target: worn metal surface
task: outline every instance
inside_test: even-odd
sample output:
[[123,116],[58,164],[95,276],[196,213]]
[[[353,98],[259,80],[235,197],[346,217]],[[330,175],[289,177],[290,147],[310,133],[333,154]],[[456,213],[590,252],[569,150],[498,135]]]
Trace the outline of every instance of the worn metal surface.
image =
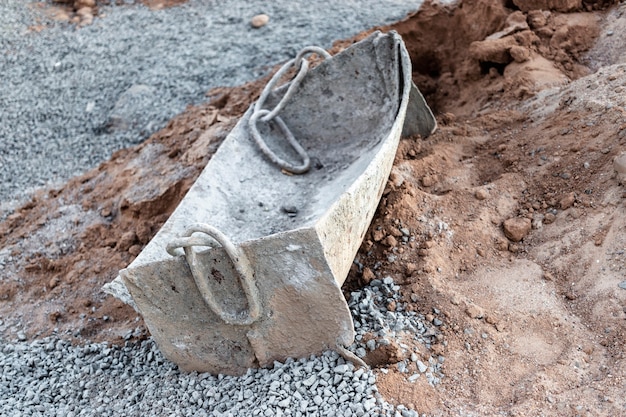
[[402,136],[408,136],[419,135],[423,138],[427,137],[435,131],[437,127],[436,119],[435,118],[421,93],[415,84],[411,80],[411,87],[404,125],[402,132]]
[[[376,209],[390,171],[403,127],[412,84],[409,58],[399,35],[376,33],[309,71],[279,114],[311,158],[313,167],[304,175],[285,175],[259,151],[249,133],[250,109],[240,120],[166,224],[129,267],[122,271],[109,290],[123,299],[126,287],[163,353],[183,369],[232,374],[243,374],[249,366],[270,366],[274,360],[305,356],[353,343],[354,331],[348,307],[340,289]],[[221,230],[247,258],[252,268],[261,310],[258,318],[252,324],[238,325],[226,324],[204,300],[195,282],[185,256],[172,257],[165,251],[169,242],[182,236],[196,222],[207,223]],[[192,248],[209,290],[227,311],[245,313],[250,307],[240,281],[225,251],[216,243],[214,248]],[[298,159],[290,146],[281,145],[282,134],[273,124],[258,124],[270,150],[286,160]],[[270,110],[280,99],[284,88],[267,100]],[[412,114],[430,114],[421,103]],[[429,123],[422,131],[433,131],[434,117]]]

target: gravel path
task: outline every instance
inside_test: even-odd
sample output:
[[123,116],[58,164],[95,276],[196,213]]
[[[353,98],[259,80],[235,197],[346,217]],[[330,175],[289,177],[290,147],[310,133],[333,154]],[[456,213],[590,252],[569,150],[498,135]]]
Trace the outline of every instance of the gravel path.
[[[101,8],[106,18],[96,18],[93,25],[79,30],[64,24],[54,24],[40,33],[27,31],[34,19],[23,0],[1,0],[0,9],[0,219],[34,188],[63,181],[105,161],[114,150],[141,142],[189,104],[202,101],[207,90],[220,85],[236,85],[264,74],[272,65],[289,58],[304,45],[317,44],[328,48],[333,40],[348,37],[364,29],[397,20],[420,4],[410,0],[380,1],[375,0],[298,2],[283,0],[271,2],[232,0],[193,0],[182,7],[156,12],[137,5]],[[119,347],[95,344],[75,347],[57,338],[28,341],[0,341],[0,416],[103,416],[112,415],[145,416],[220,416],[383,415],[416,416],[416,412],[389,405],[378,396],[373,372],[352,367],[334,353],[276,365],[272,370],[253,370],[240,378],[180,373],[174,365],[165,360],[151,340]],[[407,330],[416,340],[427,345],[434,333],[420,317],[399,311],[392,313],[382,307],[390,297],[398,298],[392,282],[375,281],[371,287],[353,295],[351,305],[360,338],[367,331],[379,335],[377,342],[357,343],[350,349],[360,356]],[[411,356],[397,366],[413,380],[423,375],[432,384],[438,383],[441,358],[430,358],[427,364]],[[268,26],[255,30],[247,24],[252,16],[263,11],[272,17]]]
[[[200,102],[211,87],[237,85],[264,75],[272,65],[292,57],[301,47],[312,44],[330,48],[333,40],[345,38],[369,27],[397,20],[418,7],[419,2],[407,0],[376,0],[296,2],[286,0],[269,2],[232,0],[193,0],[183,6],[161,11],[151,11],[139,5],[100,8],[105,18],[96,18],[93,25],[81,29],[58,23],[38,33],[26,29],[35,22],[23,0],[1,0],[0,5],[0,181],[0,216],[16,204],[15,200],[34,188],[62,182],[108,159],[113,151],[142,141],[191,103]],[[252,16],[261,12],[270,15],[269,25],[254,30],[249,23]]]
[[[122,348],[99,343],[73,347],[69,342],[55,338],[44,338],[32,342],[0,343],[0,415],[7,416],[225,416],[377,416],[419,417],[418,413],[401,405],[395,407],[385,401],[378,393],[375,374],[370,370],[355,367],[332,351],[321,356],[276,363],[272,369],[252,369],[242,377],[179,372],[175,365],[165,359],[151,339],[135,344],[128,342]],[[420,315],[404,311],[396,285],[389,276],[383,280],[373,280],[369,286],[353,293],[349,303],[357,330],[357,341],[349,348],[359,356],[395,341],[430,346],[438,331]],[[423,378],[436,385],[441,377],[440,369],[443,357],[421,360],[414,352],[395,366],[411,381]],[[397,308],[393,313],[385,308],[389,300],[396,300]],[[365,333],[377,336],[364,342]]]

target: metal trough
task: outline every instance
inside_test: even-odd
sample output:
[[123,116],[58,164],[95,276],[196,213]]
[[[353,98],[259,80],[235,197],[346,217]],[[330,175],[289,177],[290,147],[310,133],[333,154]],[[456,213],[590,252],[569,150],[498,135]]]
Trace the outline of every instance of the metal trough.
[[[259,104],[250,108],[234,128],[168,221],[140,254],[105,290],[128,302],[142,314],[149,329],[164,355],[184,370],[241,375],[250,367],[267,366],[290,357],[302,357],[350,345],[354,338],[353,322],[341,288],[377,207],[391,169],[401,133],[429,135],[435,128],[435,119],[412,82],[410,60],[400,36],[376,33],[308,71],[302,70],[296,81],[275,91],[269,88]],[[298,59],[289,63],[302,68],[307,63]],[[297,142],[287,145],[290,132]]]

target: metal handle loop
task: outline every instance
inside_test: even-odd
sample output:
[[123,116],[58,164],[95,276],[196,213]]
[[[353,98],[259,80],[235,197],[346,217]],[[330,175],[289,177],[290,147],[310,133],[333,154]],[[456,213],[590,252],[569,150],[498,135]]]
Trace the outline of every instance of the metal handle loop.
[[[267,122],[276,117],[277,113],[283,109],[286,103],[291,97],[302,79],[308,71],[308,62],[301,59],[300,68],[294,79],[290,82],[285,94],[273,110],[269,111],[262,119],[263,121]],[[263,106],[271,93],[275,90],[275,85],[285,73],[289,70],[291,66],[295,67],[296,59],[294,58],[285,63],[273,76],[263,90],[254,107],[254,112],[257,113],[263,110]]]
[[[173,256],[180,256],[176,249],[183,248],[186,259],[197,287],[209,308],[228,324],[239,325],[250,325],[260,317],[261,309],[258,292],[255,283],[253,269],[246,255],[231,242],[228,237],[216,228],[204,223],[198,223],[189,227],[185,232],[183,237],[174,239],[166,247],[167,253]],[[218,242],[224,249],[236,269],[239,280],[248,304],[248,311],[242,315],[225,311],[212,294],[207,281],[199,270],[200,265],[196,254],[193,250],[193,246],[214,246],[210,238]],[[194,233],[203,233],[209,236],[193,236]]]
[[[310,46],[301,50],[296,57],[290,60],[282,66],[270,80],[262,92],[253,109],[253,113],[249,120],[249,126],[252,136],[262,152],[275,164],[284,170],[296,174],[301,174],[307,172],[310,168],[310,158],[304,149],[297,141],[284,122],[278,115],[292,96],[309,69],[309,64],[303,57],[310,53],[315,53],[327,59],[331,57],[329,53],[320,47]],[[257,127],[257,123],[259,119],[265,123],[275,120],[290,144],[302,159],[303,161],[301,165],[295,165],[287,162],[277,156],[266,144]],[[275,90],[275,86],[291,67],[292,67],[299,67],[298,72],[292,81],[289,82],[287,90],[277,105],[272,110],[264,109],[263,107],[269,96]]]
[[257,126],[257,122],[260,117],[263,121],[263,116],[270,113],[268,109],[263,109],[251,115],[250,122],[250,132],[253,138],[261,150],[274,164],[287,171],[296,174],[301,174],[307,172],[310,168],[311,161],[306,151],[295,138],[284,122],[279,116],[275,116],[273,121],[275,121],[286,138],[289,143],[301,158],[303,162],[299,165],[295,165],[288,162],[277,156],[267,145],[260,133]]

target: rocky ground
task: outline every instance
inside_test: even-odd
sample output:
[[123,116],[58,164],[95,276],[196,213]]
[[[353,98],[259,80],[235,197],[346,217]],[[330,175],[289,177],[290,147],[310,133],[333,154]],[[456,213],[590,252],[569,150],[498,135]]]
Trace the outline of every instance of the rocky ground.
[[[380,285],[399,285],[397,297],[382,298],[386,313],[404,310],[419,317],[427,337],[408,343],[399,332],[388,343],[367,345],[375,329],[362,333],[362,357],[375,368],[378,389],[386,401],[432,416],[481,415],[610,416],[625,415],[626,269],[625,209],[626,95],[626,4],[611,2],[466,0],[454,6],[428,4],[405,20],[381,29],[400,32],[413,58],[413,77],[438,117],[439,130],[427,139],[416,137],[402,139],[388,186],[344,288],[348,299],[360,300]],[[212,90],[207,104],[191,107],[141,145],[117,152],[108,162],[58,188],[43,190],[0,224],[0,266],[5,277],[0,283],[2,338],[31,340],[54,334],[79,345],[90,341],[118,343],[147,336],[141,320],[132,309],[103,294],[100,288],[137,255],[172,211],[242,112],[258,95],[267,78],[241,86]],[[336,42],[333,54],[355,40]],[[432,370],[430,378],[416,378],[426,367]]]

